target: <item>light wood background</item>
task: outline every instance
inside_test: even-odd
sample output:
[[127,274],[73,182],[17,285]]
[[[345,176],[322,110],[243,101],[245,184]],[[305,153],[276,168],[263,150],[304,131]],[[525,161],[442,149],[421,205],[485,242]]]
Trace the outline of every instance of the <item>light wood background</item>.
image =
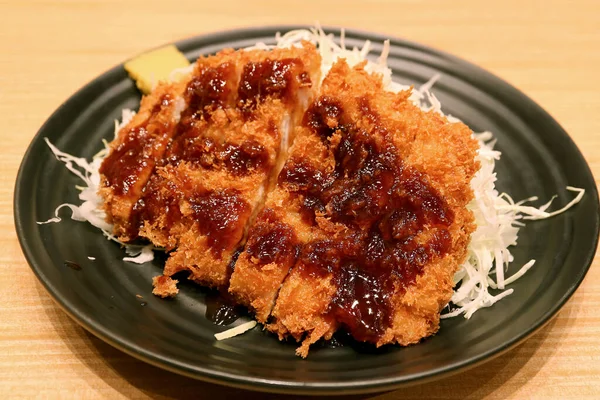
[[[0,1],[0,121],[2,142],[0,160],[0,385],[0,398],[259,398],[266,396],[194,381],[151,367],[118,351],[90,335],[60,311],[35,278],[24,259],[13,228],[12,199],[15,176],[26,147],[45,119],[81,86],[109,68],[146,49],[189,36],[236,27],[286,23],[320,23],[364,29],[402,37],[445,50],[480,65],[515,85],[548,110],[568,130],[588,161],[596,177],[600,176],[600,1],[492,1],[394,0],[329,2],[324,0],[295,2],[283,1],[115,1],[85,0],[43,1]],[[474,370],[447,379],[367,398],[446,399],[600,398],[600,263],[597,257],[582,286],[554,321],[523,345]]]

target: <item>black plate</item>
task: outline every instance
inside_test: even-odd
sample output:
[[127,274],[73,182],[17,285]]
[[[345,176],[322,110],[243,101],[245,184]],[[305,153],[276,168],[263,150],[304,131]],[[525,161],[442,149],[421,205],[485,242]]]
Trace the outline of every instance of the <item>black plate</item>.
[[[17,233],[28,262],[44,286],[66,312],[86,329],[118,348],[149,363],[191,377],[234,386],[269,391],[303,393],[341,393],[379,391],[456,372],[500,354],[527,338],[558,312],[580,284],[591,263],[597,245],[599,221],[598,193],[590,169],[570,137],[546,112],[519,91],[489,73],[456,57],[396,38],[391,43],[389,63],[398,82],[420,84],[438,72],[443,76],[433,89],[447,112],[462,119],[476,131],[489,130],[495,133],[503,157],[497,166],[498,188],[518,199],[538,195],[543,201],[558,193],[557,204],[564,204],[573,196],[564,189],[568,185],[587,189],[584,199],[574,209],[549,220],[531,222],[521,231],[518,248],[514,249],[514,268],[533,258],[538,260],[534,268],[513,286],[515,293],[493,307],[479,311],[468,321],[461,317],[443,321],[439,334],[407,349],[391,346],[376,350],[354,347],[331,348],[326,346],[313,349],[306,361],[294,356],[294,343],[283,343],[259,329],[223,342],[215,342],[213,333],[224,330],[204,318],[206,290],[186,283],[174,300],[163,301],[151,295],[151,277],[161,272],[161,260],[142,266],[121,261],[124,251],[88,224],[64,219],[60,224],[36,225],[52,216],[55,207],[64,202],[77,202],[76,179],[54,158],[42,138],[48,137],[57,147],[69,153],[89,158],[101,148],[101,138],[112,139],[114,122],[123,108],[138,108],[140,95],[120,64],[78,91],[52,115],[35,137],[25,155],[16,181],[14,205]],[[184,40],[175,44],[191,59],[229,47],[246,47],[258,41],[273,42],[274,34],[299,27],[290,26],[237,30]],[[359,46],[366,38],[373,42],[373,55],[378,55],[385,37],[376,34],[346,30],[346,44]],[[80,271],[65,267],[64,260],[76,261],[83,267]]]

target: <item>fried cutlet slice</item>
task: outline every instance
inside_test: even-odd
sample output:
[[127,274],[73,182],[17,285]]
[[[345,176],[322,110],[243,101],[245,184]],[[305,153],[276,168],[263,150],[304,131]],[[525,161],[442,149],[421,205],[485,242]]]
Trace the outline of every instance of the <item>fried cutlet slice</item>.
[[107,222],[114,224],[113,233],[116,237],[125,242],[135,239],[137,235],[137,227],[131,225],[130,220],[132,209],[142,195],[143,190],[151,175],[157,162],[161,161],[167,146],[174,133],[182,111],[185,106],[182,97],[186,82],[176,84],[160,83],[156,89],[149,95],[143,97],[139,111],[126,126],[121,129],[116,137],[110,144],[110,153],[103,162],[100,168],[100,186],[99,193],[104,199],[104,206],[107,216]]
[[[169,234],[173,224],[181,219],[180,200],[183,195],[178,187],[182,187],[189,179],[183,171],[180,175],[174,173],[175,169],[197,164],[199,168],[189,168],[200,171],[202,167],[211,168],[215,161],[215,147],[223,133],[218,129],[225,129],[228,119],[225,110],[235,107],[237,98],[236,93],[239,77],[236,56],[232,50],[225,50],[217,56],[198,59],[185,89],[186,108],[182,112],[180,122],[176,125],[172,139],[163,157],[157,164],[154,172],[144,189],[143,195],[136,204],[130,219],[132,225],[137,226],[139,235],[148,239],[155,245],[172,251],[178,244],[178,236]],[[210,133],[218,139],[216,144],[214,139],[205,134],[209,127],[216,126]],[[195,139],[200,133],[204,133],[204,141]],[[209,121],[215,122],[209,126]]]
[[[276,296],[283,281],[296,260],[302,245],[317,239],[325,239],[322,231],[313,229],[314,217],[305,212],[302,198],[291,193],[283,185],[279,184],[268,195],[263,209],[257,217],[248,234],[248,240],[236,263],[230,282],[229,291],[240,303],[250,308],[259,322],[266,323],[274,305]],[[319,138],[309,134],[306,129],[300,129],[294,143],[290,149],[292,155],[303,154],[302,165],[310,169],[331,161],[328,155],[328,149]],[[303,170],[299,167],[294,178],[290,178],[299,190],[322,184],[317,176],[311,180],[309,176],[303,175]]]
[[[164,276],[169,277],[180,271],[190,271],[189,279],[212,287],[224,287],[228,281],[236,249],[243,244],[247,226],[262,205],[272,177],[280,168],[292,132],[312,98],[313,84],[319,82],[320,58],[313,44],[305,43],[304,46],[287,49],[240,51],[227,50],[216,55],[198,60],[195,75],[189,83],[187,91],[194,93],[182,117],[163,161],[146,187],[144,196],[136,206],[136,218],[140,225],[140,236],[147,238],[157,245],[172,251],[164,269]],[[154,293],[162,296],[173,295],[172,280],[156,280]],[[204,104],[205,99],[215,97],[222,99],[208,105]]]
[[[278,293],[267,328],[281,337],[291,336],[303,342],[297,353],[305,358],[311,344],[322,337],[329,338],[337,328],[344,328],[357,340],[381,345],[389,343],[410,344],[436,332],[439,326],[439,313],[452,295],[452,277],[465,257],[470,233],[474,230],[473,216],[465,207],[473,196],[469,183],[478,168],[475,159],[477,144],[463,123],[451,123],[434,112],[425,113],[409,102],[407,91],[396,94],[385,92],[379,76],[367,74],[361,65],[352,69],[342,60],[336,63],[324,80],[319,97],[306,112],[298,138],[310,137],[319,139],[327,149],[327,158],[319,163],[314,163],[314,147],[294,145],[278,180],[278,190],[287,191],[286,198],[296,198],[305,217],[300,230],[306,230],[305,224],[312,221],[313,240],[299,243],[297,260]],[[306,186],[298,181],[315,183]],[[249,243],[257,240],[250,236]]]

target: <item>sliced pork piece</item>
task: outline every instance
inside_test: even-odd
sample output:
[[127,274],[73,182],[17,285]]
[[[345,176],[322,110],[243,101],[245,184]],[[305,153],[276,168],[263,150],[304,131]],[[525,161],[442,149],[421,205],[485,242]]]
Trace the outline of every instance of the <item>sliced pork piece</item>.
[[[272,309],[281,284],[294,264],[303,244],[324,237],[322,231],[313,229],[312,217],[306,214],[302,198],[288,191],[284,185],[279,184],[267,197],[264,208],[249,231],[247,244],[237,261],[230,283],[229,291],[239,302],[254,311],[256,319],[262,323],[266,323]],[[323,167],[329,159],[327,147],[315,135],[307,135],[307,130],[301,128],[291,149],[293,156],[300,153],[305,155],[302,164],[308,168]],[[296,176],[290,178],[295,183],[294,189],[299,190],[320,186],[319,177],[313,177],[303,174],[303,169],[298,169]]]
[[[381,345],[388,343],[410,344],[436,332],[439,326],[439,313],[452,295],[452,276],[464,259],[470,233],[474,230],[473,216],[465,207],[473,196],[469,183],[478,167],[474,159],[477,147],[469,129],[461,123],[452,124],[433,112],[425,113],[408,101],[408,93],[393,94],[384,91],[379,77],[370,75],[359,66],[351,70],[343,60],[336,63],[325,79],[319,97],[309,108],[304,118],[302,130],[279,177],[278,190],[287,192],[285,204],[300,204],[289,211],[304,216],[301,225],[289,224],[293,231],[307,231],[306,225],[311,223],[311,239],[298,241],[297,260],[278,293],[267,328],[282,337],[291,336],[303,342],[297,353],[305,358],[311,344],[321,338],[329,338],[337,328],[345,328],[355,339]],[[321,141],[322,146],[301,146],[302,138],[307,142]],[[261,242],[251,234],[248,243]],[[315,163],[325,152],[328,156]]]
[[161,84],[149,95],[142,99],[140,110],[126,126],[122,128],[115,139],[110,145],[110,153],[100,167],[101,180],[99,193],[103,197],[108,221],[114,225],[113,235],[125,242],[135,239],[137,235],[137,226],[131,224],[131,213],[134,206],[142,195],[143,190],[153,171],[156,163],[161,161],[167,146],[174,133],[180,117],[181,112],[185,105],[182,97],[185,86],[185,81],[177,84]]
[[[190,271],[189,279],[209,286],[223,287],[227,284],[231,271],[231,263],[237,248],[243,244],[248,223],[262,205],[272,177],[280,167],[282,158],[286,153],[290,135],[312,97],[313,85],[319,82],[320,58],[313,45],[307,43],[301,48],[243,51],[225,51],[214,56],[200,59],[187,90],[191,95],[188,109],[184,111],[175,135],[163,161],[146,187],[145,194],[135,207],[135,218],[139,223],[141,236],[172,251],[164,269],[164,274],[167,278],[180,271]],[[157,278],[154,293],[164,296],[173,295],[172,280]],[[205,99],[219,99],[208,104]]]

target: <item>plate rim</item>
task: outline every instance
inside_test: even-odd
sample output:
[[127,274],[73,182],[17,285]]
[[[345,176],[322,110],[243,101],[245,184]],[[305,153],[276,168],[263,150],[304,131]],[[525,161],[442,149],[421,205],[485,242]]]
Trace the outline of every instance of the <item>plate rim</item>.
[[[582,160],[586,168],[581,173],[584,180],[594,182],[593,191],[586,191],[586,196],[591,196],[596,208],[594,226],[595,234],[582,273],[557,302],[526,330],[516,337],[465,361],[430,370],[426,373],[416,373],[400,379],[396,377],[362,380],[351,382],[327,382],[309,383],[277,379],[265,379],[200,368],[204,372],[193,371],[175,360],[154,354],[150,351],[128,342],[118,335],[111,334],[110,330],[77,311],[77,307],[70,304],[45,278],[43,271],[37,264],[25,233],[26,229],[20,216],[23,212],[20,201],[25,169],[34,147],[51,121],[73,102],[75,97],[86,91],[94,90],[94,86],[105,80],[125,74],[122,63],[116,65],[97,76],[70,95],[45,121],[32,139],[23,156],[16,178],[13,199],[13,213],[16,233],[27,262],[39,281],[51,297],[70,318],[97,337],[114,347],[132,356],[157,367],[196,379],[246,389],[277,393],[310,394],[327,394],[372,393],[435,380],[459,373],[493,359],[516,347],[548,324],[572,296],[583,281],[592,264],[598,244],[598,234],[600,230],[600,213],[597,187],[589,164],[571,137],[545,109],[511,84],[469,61],[429,46],[390,35],[358,29],[323,25],[324,32],[337,33],[342,29],[353,38],[366,37],[379,42],[389,39],[391,44],[415,49],[461,65],[503,86],[511,97],[516,96],[526,102],[539,114],[552,123],[563,133],[564,138]],[[230,38],[240,38],[243,33],[252,37],[310,27],[306,25],[269,25],[263,26],[243,27],[208,33],[170,42],[183,51],[187,48],[196,44],[200,40],[211,43],[226,41]],[[463,79],[472,85],[474,79]],[[474,75],[465,74],[470,78]]]

